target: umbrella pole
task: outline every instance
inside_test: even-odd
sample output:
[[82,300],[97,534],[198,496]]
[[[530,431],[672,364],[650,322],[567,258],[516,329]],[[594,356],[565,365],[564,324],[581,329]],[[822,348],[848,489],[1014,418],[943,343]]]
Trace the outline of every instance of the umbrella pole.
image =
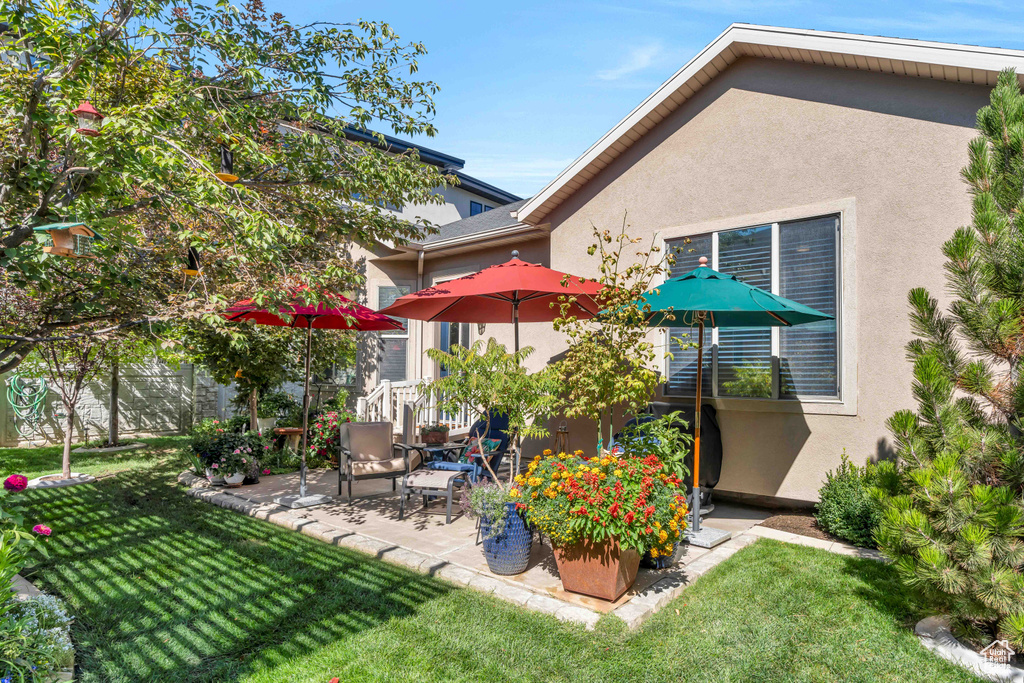
[[305,362],[304,373],[303,420],[302,428],[301,449],[300,484],[300,498],[305,498],[306,494],[307,469],[306,463],[308,419],[309,397],[309,390],[311,363],[312,319],[307,319],[307,332]]
[[[518,355],[520,349],[519,332],[519,305],[520,301],[518,297],[518,293],[513,295],[513,314],[514,336],[514,346],[515,354]],[[517,431],[515,438],[515,468],[512,477],[519,473],[520,469],[520,438]]]
[[703,317],[699,317],[698,338],[698,347],[695,401],[694,434],[693,502],[692,507],[692,533],[697,534],[700,530],[700,497],[699,474],[700,452],[702,384],[703,351],[704,343],[704,326]]

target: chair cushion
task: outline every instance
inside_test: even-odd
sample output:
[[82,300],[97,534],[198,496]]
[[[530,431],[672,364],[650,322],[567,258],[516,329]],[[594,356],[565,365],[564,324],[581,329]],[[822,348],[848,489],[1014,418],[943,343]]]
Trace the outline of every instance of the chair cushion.
[[342,445],[345,446],[346,433],[347,431],[347,445],[353,461],[386,461],[394,458],[393,447],[393,425],[389,422],[373,422],[369,423],[348,423],[342,431]]
[[484,454],[488,454],[497,450],[500,444],[500,440],[485,438],[483,439],[472,439],[470,442],[471,446],[465,455],[470,456],[475,456],[481,454],[481,446],[482,446]]
[[377,461],[352,461],[352,472],[355,477],[378,474],[397,473],[405,473],[405,461],[401,458]]
[[428,463],[428,468],[432,470],[452,471],[461,472],[471,472],[475,469],[473,465],[468,463],[438,462]]

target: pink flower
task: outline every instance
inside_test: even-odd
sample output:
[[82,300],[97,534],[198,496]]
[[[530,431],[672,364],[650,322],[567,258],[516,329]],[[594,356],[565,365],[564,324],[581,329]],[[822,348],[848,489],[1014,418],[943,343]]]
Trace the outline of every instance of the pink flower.
[[247,463],[247,460],[244,458],[242,458],[241,461],[244,465],[245,464]]
[[19,492],[23,490],[27,487],[28,479],[23,475],[14,474],[9,476],[4,482],[4,488],[9,491],[14,492]]
[[270,469],[264,469],[262,472],[263,475],[269,475],[271,471]]
[[38,524],[33,527],[33,532],[45,536],[50,536],[52,532],[50,528],[42,524]]
[[240,449],[235,449],[233,452],[233,454],[238,454],[240,453]]
[[269,445],[265,445],[264,448],[266,450],[270,450],[270,446]]
[[216,469],[219,468],[219,464],[217,463],[213,463],[212,466],[212,468]]

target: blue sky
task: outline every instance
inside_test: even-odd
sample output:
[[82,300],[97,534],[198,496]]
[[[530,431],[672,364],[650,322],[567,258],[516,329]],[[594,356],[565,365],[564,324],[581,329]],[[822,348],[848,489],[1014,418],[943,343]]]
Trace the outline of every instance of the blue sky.
[[267,7],[299,23],[311,20],[350,21],[362,18],[389,22],[405,40],[424,42],[430,53],[421,60],[420,77],[436,81],[442,88],[436,99],[438,136],[420,143],[467,160],[466,172],[524,197],[536,192],[733,21],[1024,49],[1024,17],[1019,0],[965,0],[834,2],[794,0],[678,0],[570,2],[547,0],[452,2],[380,0],[370,3],[304,0],[266,0]]

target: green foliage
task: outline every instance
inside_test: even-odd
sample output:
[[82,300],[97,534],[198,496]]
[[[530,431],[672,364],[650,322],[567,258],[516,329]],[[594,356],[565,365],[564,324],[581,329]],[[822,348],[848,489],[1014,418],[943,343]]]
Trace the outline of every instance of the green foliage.
[[257,413],[259,418],[267,418],[282,417],[292,412],[297,410],[301,412],[301,405],[292,395],[284,391],[270,391],[260,396],[257,405]]
[[347,422],[354,422],[358,417],[353,413],[346,410],[340,411],[328,411],[318,416],[309,424],[307,463],[311,467],[321,467],[337,462],[340,450],[340,425]]
[[259,472],[261,461],[270,447],[270,440],[255,431],[242,433],[228,430],[225,424],[219,421],[207,419],[195,427],[190,435],[188,447],[189,459],[194,466],[200,466],[200,472],[210,469],[221,475],[236,473],[254,474]]
[[597,424],[598,444],[604,442],[603,424],[607,424],[607,441],[612,441],[614,409],[619,408],[635,414],[645,408],[660,380],[660,374],[652,368],[656,360],[655,345],[647,339],[649,331],[646,322],[651,306],[638,306],[637,302],[657,278],[669,272],[672,258],[660,258],[660,248],[653,245],[646,249],[637,246],[642,240],[629,236],[625,217],[618,233],[592,227],[596,243],[589,247],[588,254],[600,256],[599,276],[593,280],[606,286],[594,297],[602,315],[583,321],[569,314],[574,296],[561,296],[560,316],[554,320],[554,328],[565,334],[568,347],[563,358],[556,366],[565,396],[565,414],[571,417],[588,417]]
[[880,548],[892,559],[906,585],[919,593],[934,611],[949,614],[958,633],[985,645],[997,636],[1008,638],[1017,650],[1024,648],[1024,411],[1024,385],[1019,370],[1024,354],[1020,340],[1024,292],[1024,100],[1016,75],[1008,70],[1000,75],[989,105],[979,111],[976,124],[981,135],[970,144],[968,166],[961,172],[973,198],[973,225],[959,228],[943,247],[948,289],[953,298],[947,314],[923,288],[910,291],[911,321],[917,338],[908,345],[908,355],[914,366],[913,390],[918,411],[899,411],[888,420],[904,469],[904,493],[884,495],[885,507],[877,538]]
[[722,382],[723,393],[730,396],[769,398],[772,396],[772,374],[770,366],[749,364],[736,367],[734,379]]
[[687,422],[682,419],[680,410],[625,428],[616,443],[622,446],[627,455],[633,457],[642,457],[652,454],[656,455],[663,464],[666,473],[684,479],[689,472],[684,462],[693,441],[692,435],[675,426],[688,427]]
[[[252,297],[261,305],[286,299],[283,280],[341,292],[360,284],[362,275],[347,250],[350,244],[417,239],[433,229],[428,220],[411,220],[380,208],[444,202],[435,188],[457,180],[420,161],[416,152],[394,154],[377,134],[368,142],[345,127],[383,126],[403,136],[433,135],[435,83],[415,80],[423,44],[403,42],[387,24],[371,22],[291,24],[281,13],[267,13],[259,0],[239,4],[157,0],[143,3],[28,0],[0,5],[5,57],[0,66],[0,216],[0,286],[28,300],[8,309],[0,296],[0,328],[37,340],[89,321],[123,325],[156,319],[198,318],[230,301]],[[83,221],[105,238],[95,244],[95,259],[72,259],[44,254],[32,230],[41,224],[70,220]],[[87,99],[106,117],[98,137],[78,135],[73,110]],[[0,373],[19,364],[34,343],[7,340],[0,345]],[[218,179],[221,143],[233,151],[236,183]],[[200,253],[200,275],[182,275],[189,247]]]
[[557,372],[550,366],[531,374],[524,366],[525,361],[533,351],[533,347],[524,347],[517,353],[509,353],[504,346],[489,338],[485,346],[480,340],[468,348],[456,346],[448,353],[439,349],[430,349],[426,352],[432,360],[448,368],[449,374],[424,386],[421,391],[436,398],[438,407],[443,411],[457,413],[466,405],[476,414],[489,421],[486,432],[490,431],[489,419],[491,414],[503,414],[509,416],[509,438],[544,438],[548,433],[544,420],[553,413],[557,404]]
[[516,514],[509,511],[507,504],[515,501],[510,496],[508,491],[495,482],[471,486],[468,490],[464,490],[460,498],[460,505],[468,517],[480,519],[489,526],[489,531],[485,538],[490,539],[499,536],[504,532],[509,514]]
[[[40,681],[60,670],[72,666],[74,651],[70,636],[71,618],[60,600],[47,594],[41,594],[22,601],[13,601],[6,616],[10,619],[4,624],[4,616],[0,616],[0,652],[4,651],[2,642],[8,638],[17,638],[20,651],[13,670],[6,672],[11,676],[23,675],[26,681]],[[0,675],[4,672],[4,655],[0,653]],[[2,633],[6,628],[11,628],[6,637]]]
[[840,466],[835,471],[826,473],[826,482],[819,491],[819,501],[816,505],[816,519],[820,527],[828,533],[863,547],[876,547],[874,535],[880,523],[882,514],[882,503],[873,492],[878,488],[890,493],[898,483],[898,475],[895,463],[885,461],[875,464],[868,461],[863,468],[853,465],[844,450]]
[[687,507],[685,489],[681,480],[664,472],[664,464],[653,454],[643,457],[618,457],[611,455],[584,459],[580,450],[572,454],[547,452],[547,457],[536,456],[524,474],[517,475],[510,495],[520,503],[516,507],[525,510],[526,520],[549,538],[555,547],[569,547],[584,541],[599,543],[613,539],[623,548],[632,548],[642,553],[649,550],[653,557],[670,555],[687,525]]

